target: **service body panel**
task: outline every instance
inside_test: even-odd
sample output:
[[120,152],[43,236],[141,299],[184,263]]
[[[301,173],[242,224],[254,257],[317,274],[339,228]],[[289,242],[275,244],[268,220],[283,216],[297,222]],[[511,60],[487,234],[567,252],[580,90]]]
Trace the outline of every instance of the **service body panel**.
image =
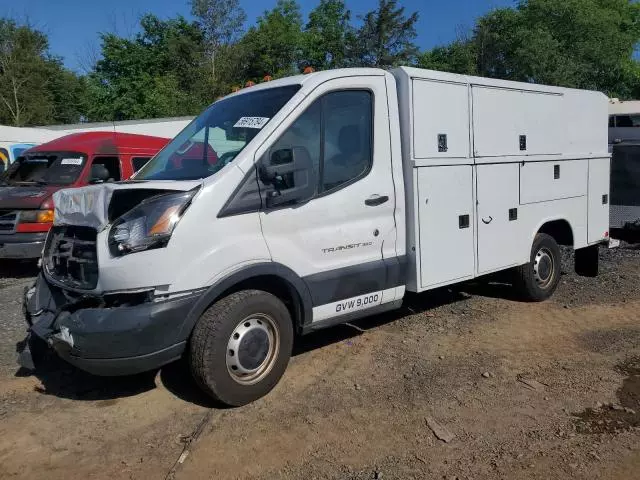
[[398,88],[408,222],[407,233],[408,270],[407,289],[417,292],[525,264],[530,261],[531,245],[537,233],[547,225],[571,233],[569,245],[577,249],[605,241],[608,237],[606,212],[609,158],[606,135],[607,98],[600,93],[464,76],[411,68],[400,68],[393,71]]

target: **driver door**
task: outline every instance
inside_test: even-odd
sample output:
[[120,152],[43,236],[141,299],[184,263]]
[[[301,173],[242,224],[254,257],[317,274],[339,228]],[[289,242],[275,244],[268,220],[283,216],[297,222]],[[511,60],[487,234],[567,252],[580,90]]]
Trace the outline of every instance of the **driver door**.
[[[263,233],[273,260],[294,270],[307,284],[313,300],[313,321],[319,321],[370,308],[395,299],[395,289],[398,285],[395,224],[394,217],[395,204],[385,80],[383,76],[364,76],[332,80],[318,87],[297,110],[302,113],[279,127],[276,133],[277,140],[267,147],[258,150],[258,171],[264,172],[266,163],[277,173],[277,165],[294,160],[295,165],[280,169],[290,173],[278,176],[284,183],[273,182],[273,177],[261,178],[267,185],[260,215]],[[293,192],[293,200],[287,201],[289,192]]]

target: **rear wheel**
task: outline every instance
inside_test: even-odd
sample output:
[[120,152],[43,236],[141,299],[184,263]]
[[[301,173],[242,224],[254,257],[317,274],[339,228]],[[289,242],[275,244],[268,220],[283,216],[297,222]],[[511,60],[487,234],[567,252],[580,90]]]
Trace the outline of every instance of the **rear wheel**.
[[293,341],[293,328],[290,314],[281,300],[269,293],[256,290],[247,290],[234,293],[216,302],[202,315],[195,327],[190,344],[190,366],[195,379],[202,389],[216,400],[230,406],[241,406],[256,400],[265,395],[276,385],[286,369],[291,353]]
[[514,285],[525,299],[529,301],[542,301],[547,299],[553,294],[557,287],[560,279],[561,263],[561,255],[559,247],[554,238],[546,234],[541,233],[536,235],[533,244],[531,252],[530,262],[517,268],[515,272],[515,280]]

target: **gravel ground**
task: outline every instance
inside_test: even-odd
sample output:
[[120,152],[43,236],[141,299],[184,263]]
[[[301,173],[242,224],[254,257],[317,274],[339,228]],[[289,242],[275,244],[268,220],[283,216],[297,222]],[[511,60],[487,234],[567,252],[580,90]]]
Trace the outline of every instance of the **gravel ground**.
[[0,325],[6,335],[0,343],[0,478],[86,478],[421,479],[511,479],[637,479],[640,466],[640,249],[627,245],[617,250],[601,250],[601,272],[598,278],[583,278],[573,275],[571,252],[564,252],[562,284],[551,300],[540,304],[519,303],[502,276],[408,297],[401,310],[314,334],[299,341],[291,364],[279,386],[268,397],[240,409],[217,410],[198,392],[181,363],[144,375],[115,379],[94,378],[54,361],[33,376],[16,370],[14,356],[15,343],[25,334],[20,311],[20,293],[32,280],[35,268],[17,264],[6,267],[0,280]]

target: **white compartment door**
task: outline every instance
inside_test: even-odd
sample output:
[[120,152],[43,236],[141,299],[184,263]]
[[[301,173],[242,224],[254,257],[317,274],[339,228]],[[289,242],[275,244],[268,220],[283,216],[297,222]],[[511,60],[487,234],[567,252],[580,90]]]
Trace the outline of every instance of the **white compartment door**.
[[[432,163],[436,165],[459,163],[471,163],[466,160],[470,157],[470,146],[469,87],[465,84],[423,80],[415,79],[413,83],[413,140],[414,158],[419,159],[434,159]],[[441,161],[446,158],[446,162]]]
[[418,180],[419,225],[421,286],[427,288],[446,284],[472,277],[474,272],[474,230],[473,207],[473,166],[465,166],[419,167],[417,176]]
[[519,165],[515,163],[505,164],[477,165],[477,195],[478,255],[478,274],[483,274],[526,263],[526,258],[522,258],[523,246],[522,248],[521,208],[519,204]]
[[588,212],[588,243],[593,243],[605,239],[605,233],[609,231],[610,185],[610,158],[594,159],[589,160]]
[[567,128],[563,108],[563,95],[479,86],[473,85],[472,90],[474,142],[474,153],[476,157],[476,163],[494,163],[508,160],[493,157],[562,154],[566,149],[566,136]]
[[588,161],[584,160],[574,160],[570,161],[544,162],[528,162],[520,164],[520,203],[527,204],[583,196],[587,194]]

